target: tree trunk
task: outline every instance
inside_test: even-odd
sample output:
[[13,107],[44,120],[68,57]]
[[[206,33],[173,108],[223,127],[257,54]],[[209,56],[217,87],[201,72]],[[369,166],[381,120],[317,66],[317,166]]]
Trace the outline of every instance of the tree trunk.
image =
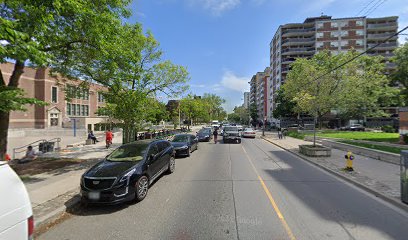
[[316,125],[317,117],[315,117],[314,120],[314,128],[313,133],[314,131],[313,145],[315,148],[316,144]]
[[[5,156],[7,149],[7,141],[9,125],[10,119],[9,120],[10,114],[11,113],[7,112],[0,111],[0,160],[5,160]],[[20,78],[24,71],[24,61],[18,61],[20,60],[16,61],[12,75],[10,76],[10,80],[8,84],[9,87],[18,87],[19,82]]]
[[6,112],[0,111],[0,160],[3,161],[5,160],[5,156],[7,149],[7,142],[9,123],[9,112]]

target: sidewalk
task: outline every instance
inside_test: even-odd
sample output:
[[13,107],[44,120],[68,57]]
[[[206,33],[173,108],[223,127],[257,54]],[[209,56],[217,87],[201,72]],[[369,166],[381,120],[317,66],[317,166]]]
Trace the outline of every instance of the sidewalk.
[[311,144],[313,143],[298,139],[287,137],[284,139],[278,139],[277,133],[269,132],[265,134],[264,139],[284,149],[289,151],[310,162],[353,183],[358,186],[363,188],[384,199],[390,201],[395,205],[408,209],[408,205],[403,204],[400,199],[400,166],[398,165],[358,155],[355,155],[355,158],[353,162],[354,170],[353,172],[347,172],[342,170],[345,166],[345,160],[344,156],[347,152],[335,149],[332,149],[331,157],[321,157],[315,158],[302,155],[299,152],[298,146],[302,144]]
[[122,138],[120,134],[115,134],[113,141],[113,145],[108,149],[106,149],[104,141],[100,141],[97,144],[71,148],[58,152],[47,153],[43,156],[57,158],[75,158],[84,160],[82,163],[65,167],[64,168],[41,174],[30,176],[31,180],[25,183],[31,202],[36,226],[43,226],[52,221],[61,214],[68,208],[79,202],[79,187],[81,175],[93,165],[102,159],[116,148],[121,145]]

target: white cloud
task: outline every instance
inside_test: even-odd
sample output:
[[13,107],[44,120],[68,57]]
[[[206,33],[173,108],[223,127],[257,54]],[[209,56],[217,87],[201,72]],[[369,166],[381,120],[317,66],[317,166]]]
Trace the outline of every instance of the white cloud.
[[220,15],[225,11],[233,9],[239,5],[240,5],[241,1],[239,0],[189,0],[190,4],[194,5],[197,4],[201,5],[204,9],[211,11],[214,15]]
[[248,81],[249,83],[250,79],[251,78],[245,77],[240,77],[236,76],[233,72],[229,71],[226,71],[223,76],[221,82],[220,82],[222,86],[231,90],[239,92],[243,92],[248,91],[249,87]]

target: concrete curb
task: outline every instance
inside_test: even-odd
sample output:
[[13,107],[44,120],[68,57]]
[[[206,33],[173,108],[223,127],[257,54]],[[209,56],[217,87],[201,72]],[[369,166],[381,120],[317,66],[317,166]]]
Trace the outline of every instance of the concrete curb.
[[280,148],[285,150],[298,157],[334,175],[350,183],[359,188],[364,190],[385,201],[395,206],[408,212],[408,205],[398,201],[365,185],[339,173],[329,168],[312,161],[311,161],[300,154],[289,149],[283,147],[263,137],[260,137],[264,140]]
[[[64,213],[68,212],[68,211],[76,208],[79,204],[81,200],[80,196],[79,196],[78,192],[74,192],[73,198],[66,202],[61,206],[40,217],[36,218],[35,214],[34,216],[35,228],[35,234],[36,236],[40,235],[45,232],[48,228],[56,222],[62,217]],[[72,194],[72,192],[68,192],[65,194]],[[56,198],[52,200],[49,201],[52,201],[56,199]],[[60,196],[58,197],[60,197],[64,195],[64,194]]]

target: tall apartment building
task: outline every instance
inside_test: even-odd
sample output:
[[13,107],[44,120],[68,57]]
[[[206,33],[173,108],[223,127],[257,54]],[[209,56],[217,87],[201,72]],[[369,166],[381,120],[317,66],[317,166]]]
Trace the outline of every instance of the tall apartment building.
[[[359,52],[363,52],[372,47],[396,33],[398,29],[398,17],[394,16],[379,18],[353,17],[351,18],[339,18],[335,19],[330,16],[322,16],[320,17],[308,18],[302,23],[291,23],[279,26],[270,44],[270,76],[269,80],[270,104],[268,119],[275,122],[271,114],[275,106],[273,100],[276,96],[276,92],[284,83],[291,64],[297,58],[309,58],[318,52],[327,49],[336,54],[354,49]],[[366,53],[370,55],[379,55],[384,56],[386,61],[393,56],[393,51],[397,46],[397,35],[372,50]],[[395,66],[387,62],[387,69],[390,70]]]
[[[27,111],[12,111],[10,114],[10,129],[36,128],[41,129],[71,128],[74,120],[78,129],[83,129],[94,130],[95,124],[104,123],[108,123],[108,118],[103,116],[99,116],[95,113],[98,108],[105,105],[105,101],[101,92],[108,90],[104,87],[96,84],[89,84],[89,89],[84,89],[77,86],[83,81],[77,80],[68,80],[60,81],[51,76],[49,69],[43,68],[34,69],[26,66],[20,80],[19,87],[23,89],[27,97],[36,98],[49,104],[45,106],[33,105],[26,105]],[[13,63],[2,63],[0,67],[4,78],[7,82],[11,75],[14,67]],[[69,92],[71,97],[68,102],[65,95]]]
[[258,72],[251,78],[250,85],[250,104],[255,104],[257,108],[258,114],[258,121],[263,121],[263,119],[269,115],[268,86],[268,80],[270,76],[270,68],[268,67],[262,72]]
[[250,92],[244,92],[244,102],[243,106],[246,110],[247,109],[249,108],[250,98]]

